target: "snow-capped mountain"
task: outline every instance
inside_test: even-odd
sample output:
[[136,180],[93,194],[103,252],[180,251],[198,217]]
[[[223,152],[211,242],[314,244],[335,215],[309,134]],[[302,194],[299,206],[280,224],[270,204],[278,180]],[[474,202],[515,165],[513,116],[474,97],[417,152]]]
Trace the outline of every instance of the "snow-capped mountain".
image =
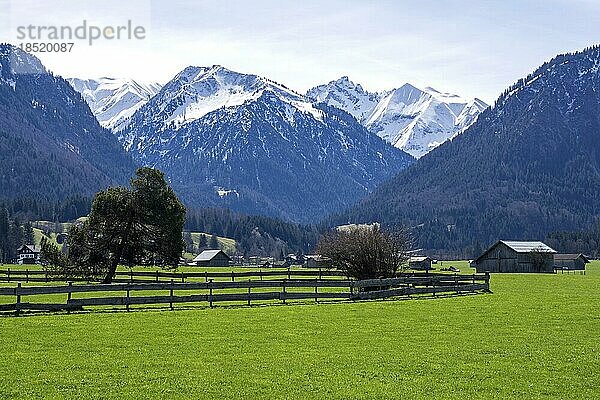
[[120,79],[104,77],[97,79],[87,79],[71,78],[67,79],[74,89],[81,94],[100,123],[103,126],[114,131],[120,130],[127,119],[132,116],[135,111],[145,103],[160,90],[161,85],[157,83],[143,83],[130,79]]
[[312,101],[280,84],[259,76],[238,73],[219,66],[206,67],[187,67],[162,88],[153,98],[135,112],[119,135],[122,144],[139,163],[160,168],[168,174],[173,185],[188,204],[199,206],[225,206],[242,211],[277,216],[298,221],[314,221],[331,212],[339,210],[363,197],[379,183],[396,173],[412,162],[412,157],[388,144],[368,131],[346,112],[324,104],[314,105]]
[[371,93],[363,89],[361,85],[353,83],[346,76],[325,85],[318,86],[308,91],[307,96],[317,102],[323,102],[342,109],[354,116],[360,123],[393,145],[407,152],[418,159],[443,142],[461,132],[476,120],[478,115],[488,106],[480,99],[467,99],[447,93],[441,93],[432,88],[419,89],[409,84],[393,90],[377,93]]

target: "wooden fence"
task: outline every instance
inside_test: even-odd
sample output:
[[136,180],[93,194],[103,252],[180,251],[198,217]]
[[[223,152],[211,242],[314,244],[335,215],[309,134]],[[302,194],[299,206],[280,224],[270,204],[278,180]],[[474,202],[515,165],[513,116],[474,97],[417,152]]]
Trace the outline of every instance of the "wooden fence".
[[[7,296],[15,298],[15,302],[0,304],[0,311],[42,310],[46,311],[71,310],[81,310],[87,306],[124,306],[128,311],[131,305],[168,304],[171,310],[178,303],[206,303],[210,307],[219,302],[242,302],[249,306],[253,303],[267,301],[280,301],[285,304],[288,300],[361,300],[418,295],[458,294],[464,293],[489,292],[489,274],[458,275],[437,274],[419,275],[408,274],[395,278],[360,280],[334,279],[300,279],[225,281],[191,282],[185,283],[175,282],[143,283],[87,284],[78,285],[71,283],[59,286],[23,286],[20,282],[14,287],[0,287],[0,301]],[[37,303],[24,301],[24,296],[59,295],[66,294],[66,301],[54,303]],[[135,292],[145,292],[135,297]],[[115,296],[115,292],[122,292]]]
[[[336,270],[324,269],[312,270],[308,269],[304,270],[292,269],[289,268],[284,270],[262,269],[251,271],[245,271],[217,272],[213,271],[195,272],[166,272],[157,270],[155,271],[117,271],[113,280],[116,283],[134,283],[167,282],[174,280],[183,283],[193,280],[203,280],[207,282],[211,279],[230,280],[233,282],[242,279],[262,279],[276,277],[291,279],[293,278],[313,278],[322,279],[332,277],[343,277],[348,278],[343,272]],[[89,279],[81,278],[66,278],[53,275],[50,271],[36,270],[16,270],[8,268],[4,270],[0,270],[0,282],[23,282],[27,283],[32,282],[65,282],[70,281],[89,282]]]

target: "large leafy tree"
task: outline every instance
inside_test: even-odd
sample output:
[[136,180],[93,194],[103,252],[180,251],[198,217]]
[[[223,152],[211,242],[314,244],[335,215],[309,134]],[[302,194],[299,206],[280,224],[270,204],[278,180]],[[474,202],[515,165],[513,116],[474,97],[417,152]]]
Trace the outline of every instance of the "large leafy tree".
[[121,263],[132,265],[139,263],[151,263],[164,266],[177,266],[184,248],[182,233],[185,216],[185,208],[165,180],[162,171],[144,167],[137,170],[136,176],[131,182],[131,188],[117,187],[100,192],[95,196],[89,217],[83,224],[72,228],[69,238],[69,264],[67,268],[74,274],[90,277],[103,277],[103,283],[110,283],[114,277],[117,267]]

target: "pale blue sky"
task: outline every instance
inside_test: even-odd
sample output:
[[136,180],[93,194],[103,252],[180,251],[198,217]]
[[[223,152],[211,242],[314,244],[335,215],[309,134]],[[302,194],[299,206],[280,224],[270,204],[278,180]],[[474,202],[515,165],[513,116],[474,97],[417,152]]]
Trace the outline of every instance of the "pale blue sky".
[[83,43],[76,43],[73,54],[39,55],[43,62],[52,70],[61,75],[87,77],[105,76],[128,77],[165,82],[187,65],[223,65],[231,69],[266,76],[300,91],[345,75],[371,90],[390,89],[409,82],[417,86],[431,86],[439,90],[479,97],[491,103],[506,87],[558,53],[577,50],[600,42],[600,0],[490,1],[344,1],[286,0],[234,1],[193,1],[109,0],[105,1],[67,0],[57,1],[1,0],[2,41],[16,42],[16,26],[33,23],[40,25],[76,25],[84,19],[99,25],[119,25],[129,20],[146,27],[149,36],[143,41],[102,41],[90,47]]

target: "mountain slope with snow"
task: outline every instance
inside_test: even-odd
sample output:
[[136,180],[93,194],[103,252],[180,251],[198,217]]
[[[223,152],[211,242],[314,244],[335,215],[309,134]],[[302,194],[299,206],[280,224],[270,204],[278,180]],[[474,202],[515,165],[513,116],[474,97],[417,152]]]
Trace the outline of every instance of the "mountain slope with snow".
[[308,91],[306,95],[316,102],[324,102],[332,106],[340,108],[354,116],[365,127],[396,147],[403,150],[417,158],[421,157],[443,142],[459,133],[474,122],[487,105],[479,99],[465,99],[455,95],[439,92],[432,88],[420,89],[408,84],[394,90],[377,93],[371,93],[364,90],[361,85],[353,83],[346,76],[325,85],[318,86]]
[[108,186],[126,183],[135,169],[134,161],[123,150],[113,134],[101,127],[80,95],[63,79],[47,71],[38,58],[8,44],[0,44],[0,198],[31,198],[52,201],[64,199],[72,195],[91,195]]
[[368,131],[346,112],[323,104],[314,106],[312,101],[280,84],[258,76],[238,73],[219,66],[207,67],[188,67],[178,74],[132,116],[119,136],[124,147],[139,163],[160,168],[168,174],[173,185],[188,204],[198,206],[224,206],[241,211],[281,217],[295,221],[312,222],[329,213],[340,210],[368,194],[377,185],[411,163],[413,158]]
[[161,85],[157,83],[152,83],[146,84],[130,79],[120,79],[104,77],[97,79],[87,79],[71,78],[67,79],[74,89],[81,94],[100,123],[103,126],[114,131],[120,130],[127,119],[161,89]]

